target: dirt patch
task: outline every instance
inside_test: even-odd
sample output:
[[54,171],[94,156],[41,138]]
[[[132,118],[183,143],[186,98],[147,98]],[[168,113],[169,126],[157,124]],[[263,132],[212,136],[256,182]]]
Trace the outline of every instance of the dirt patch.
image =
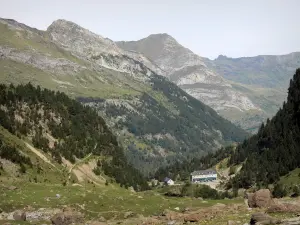
[[62,160],[68,169],[69,175],[69,181],[71,177],[72,172],[75,175],[79,183],[84,181],[87,180],[91,181],[98,185],[103,184],[105,183],[106,179],[100,176],[95,175],[93,171],[93,170],[97,165],[97,161],[94,159],[86,163],[82,162],[81,161],[84,161],[91,156],[91,154],[81,160],[77,162],[74,164],[63,158]]
[[91,181],[92,181],[97,184],[101,184],[105,183],[105,179],[103,177],[95,175],[95,174],[93,171],[93,169],[97,166],[96,164],[96,160],[92,160],[88,162],[89,163],[78,165],[74,170],[73,168],[73,173],[76,175],[79,182],[82,180],[87,179]]
[[52,167],[56,168],[57,167],[53,164],[51,162],[47,157],[38,150],[28,143],[26,142],[24,142],[27,148],[33,152],[34,153],[45,162],[52,166]]

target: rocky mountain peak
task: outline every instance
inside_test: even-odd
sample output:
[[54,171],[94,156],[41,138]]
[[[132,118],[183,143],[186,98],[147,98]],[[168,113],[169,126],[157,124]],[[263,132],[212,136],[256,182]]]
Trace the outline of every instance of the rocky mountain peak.
[[[143,76],[151,74],[153,70],[156,74],[163,74],[164,72],[156,65],[152,63],[149,59],[138,53],[126,51],[118,47],[116,43],[109,39],[94,33],[70,21],[60,19],[55,21],[48,27],[47,31],[53,42],[80,58],[91,61],[99,65],[110,69],[135,75],[142,72]],[[145,78],[139,77],[143,80]]]
[[218,60],[227,59],[229,58],[225,55],[220,55],[215,59]]
[[218,112],[236,110],[238,111],[259,110],[252,102],[249,98],[245,96],[241,93],[233,89],[231,84],[221,76],[213,70],[212,70],[208,60],[192,52],[190,49],[186,48],[179,43],[171,36],[165,33],[161,34],[153,34],[141,40],[128,42],[117,42],[118,46],[126,50],[132,50],[140,52],[149,58],[166,72],[166,76],[172,81],[184,89],[189,94],[202,101],[218,111]]
[[112,40],[105,38],[100,35],[94,33],[72,22],[62,19],[60,19],[55,21],[48,27],[47,31],[52,39],[56,42],[67,48],[78,55],[93,55],[98,54],[103,52],[115,55],[120,54],[120,50]]

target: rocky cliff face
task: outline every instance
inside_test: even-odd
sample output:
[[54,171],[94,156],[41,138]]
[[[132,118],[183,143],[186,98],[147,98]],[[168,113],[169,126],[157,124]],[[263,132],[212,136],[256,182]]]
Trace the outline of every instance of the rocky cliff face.
[[190,50],[182,46],[173,38],[167,34],[156,34],[135,42],[116,42],[120,47],[127,50],[132,50],[143,53],[147,57],[149,58],[161,68],[166,71],[165,75],[173,82],[182,88],[188,93],[212,107],[220,113],[224,110],[236,110],[240,111],[257,110],[261,110],[247,96],[240,92],[233,89],[230,83],[217,73],[207,66],[206,59],[195,54]]
[[94,62],[104,67],[118,71],[133,74],[142,73],[149,76],[154,72],[157,74],[163,74],[163,71],[140,53],[129,52],[121,49],[111,40],[103,37],[83,28],[72,22],[64,20],[56,20],[48,27],[47,32],[51,38],[56,44],[80,58]]

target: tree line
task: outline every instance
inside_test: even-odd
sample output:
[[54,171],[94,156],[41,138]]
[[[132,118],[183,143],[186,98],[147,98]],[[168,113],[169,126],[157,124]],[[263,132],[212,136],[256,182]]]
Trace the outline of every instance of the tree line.
[[[84,106],[79,102],[70,98],[64,93],[36,87],[29,83],[28,84],[15,86],[11,84],[8,86],[0,84],[0,124],[11,133],[20,137],[24,136],[32,139],[33,146],[50,153],[57,162],[61,163],[63,157],[74,163],[76,160],[84,157],[90,153],[107,159],[104,163],[103,169],[106,174],[115,178],[118,183],[139,188],[140,190],[149,188],[145,179],[132,165],[130,165],[127,161],[122,148],[119,146],[116,138],[108,128],[103,118],[99,116],[95,110],[87,106]],[[54,142],[48,135],[55,139]]]
[[[230,158],[229,162],[229,166],[240,164],[243,165],[240,173],[236,176],[228,183],[229,187],[242,187],[247,188],[255,186],[266,186],[269,184],[277,183],[281,176],[285,175],[296,168],[300,168],[300,69],[297,70],[290,82],[287,100],[272,119],[268,119],[265,123],[262,124],[257,134],[246,140],[241,144],[237,148]],[[279,192],[280,188],[277,187],[277,192]]]

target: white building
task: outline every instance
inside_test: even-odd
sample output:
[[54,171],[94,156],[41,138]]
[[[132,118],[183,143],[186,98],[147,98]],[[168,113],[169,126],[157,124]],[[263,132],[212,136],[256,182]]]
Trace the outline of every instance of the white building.
[[191,182],[194,183],[206,182],[213,181],[217,180],[217,172],[215,170],[209,169],[207,170],[205,170],[195,171],[191,173]]
[[174,185],[174,181],[171,179],[167,177],[164,179],[164,182],[165,184],[170,186]]

